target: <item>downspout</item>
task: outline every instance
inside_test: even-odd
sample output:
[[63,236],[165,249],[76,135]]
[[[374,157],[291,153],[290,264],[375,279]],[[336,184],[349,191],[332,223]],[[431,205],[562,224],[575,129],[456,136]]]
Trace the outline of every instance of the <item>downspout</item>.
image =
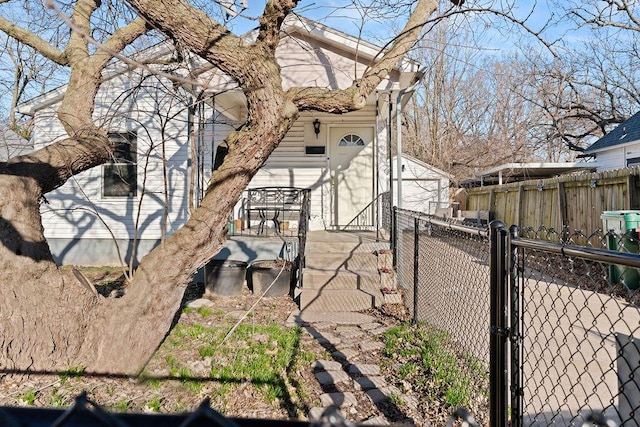
[[[389,211],[390,218],[393,218],[394,213],[393,182],[393,165],[391,141],[392,141],[392,113],[393,105],[390,91],[388,101],[389,107],[388,105],[387,139],[387,147],[389,166],[389,203],[390,213]],[[393,236],[394,230],[392,230],[390,236],[393,242]]]
[[211,156],[210,154],[211,160],[210,169],[209,173],[213,172],[213,167],[215,159],[215,153],[216,149],[215,145],[216,133],[216,122],[217,118],[216,105],[216,96],[214,93],[212,96],[212,128],[211,135],[212,133],[211,142]]
[[193,122],[195,114],[195,103],[192,98],[189,98],[188,116],[187,123],[187,132],[189,144],[189,158],[187,162],[189,177],[189,182],[188,195],[189,199],[188,203],[190,216],[192,215],[195,209],[195,200],[194,191],[195,181],[194,164],[193,166],[195,148],[194,150],[195,139]]
[[376,235],[376,242],[379,242],[380,238],[380,211],[379,188],[379,172],[378,161],[379,163],[378,154],[378,128],[379,106],[379,94],[376,90],[375,114],[374,123],[375,123],[374,132],[374,160],[375,180],[374,184],[375,200],[375,213]]
[[407,88],[401,89],[398,93],[396,103],[396,121],[397,157],[397,195],[397,207],[402,210],[402,132],[401,121],[403,105],[402,104],[402,98],[407,94],[413,93],[420,82],[426,71],[426,67],[422,66],[416,73],[416,78],[413,84]]

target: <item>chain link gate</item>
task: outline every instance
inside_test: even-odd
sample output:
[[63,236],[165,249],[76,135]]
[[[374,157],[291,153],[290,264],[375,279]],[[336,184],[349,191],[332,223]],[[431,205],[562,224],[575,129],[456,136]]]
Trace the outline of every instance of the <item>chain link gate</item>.
[[[636,253],[626,253],[609,250],[607,243],[610,239],[637,239],[637,236],[596,233],[591,236],[546,230],[524,230],[522,238],[514,225],[508,232],[502,223],[497,222],[492,225],[492,271],[492,287],[502,294],[495,297],[496,309],[492,316],[492,366],[492,425],[506,426],[508,421],[514,426],[568,426],[598,423],[616,424],[626,427],[640,427],[640,291],[619,283],[621,277],[636,275],[640,266],[640,256]],[[499,389],[508,383],[509,400]],[[502,357],[507,347],[510,358],[509,365]]]
[[[489,233],[407,210],[395,210],[392,219],[394,257],[399,286],[403,289],[414,320],[430,322],[449,332],[456,342],[485,362],[490,372],[489,422],[491,426],[608,425],[640,427],[640,254],[625,253],[624,248],[635,247],[628,239],[638,240],[637,234],[595,233],[589,236],[566,229],[558,232],[544,228],[521,230],[514,226],[509,231],[500,221],[493,221]],[[637,289],[630,289],[633,280],[637,280]]]

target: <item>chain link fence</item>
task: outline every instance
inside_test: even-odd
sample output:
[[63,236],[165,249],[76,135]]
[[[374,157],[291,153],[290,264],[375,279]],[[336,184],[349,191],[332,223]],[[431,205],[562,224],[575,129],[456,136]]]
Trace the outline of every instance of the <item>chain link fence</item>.
[[512,401],[520,414],[514,425],[582,425],[585,414],[596,412],[624,427],[640,427],[640,322],[639,297],[640,277],[634,265],[639,266],[638,237],[635,232],[623,234],[597,232],[591,235],[564,230],[560,233],[542,228],[522,230],[511,238],[513,261],[511,275],[515,305],[511,307],[513,317],[511,338],[513,342],[512,385]]
[[412,312],[414,321],[428,323],[448,332],[450,339],[488,366],[489,360],[489,263],[489,243],[487,230],[464,226],[441,220],[415,212],[397,209],[395,213],[395,227],[394,242],[398,284],[404,290],[406,307]]
[[559,231],[544,228],[507,231],[503,224],[493,224],[492,231],[473,228],[410,211],[396,210],[393,216],[393,243],[398,282],[406,295],[405,301],[415,321],[426,322],[447,331],[454,342],[483,361],[490,371],[490,417],[492,426],[564,426],[590,424],[640,427],[640,261],[638,235],[634,229],[624,233],[613,231],[589,235],[567,229]]
[[[307,421],[233,418],[228,418],[211,408],[209,398],[205,399],[194,412],[184,415],[157,415],[126,413],[113,413],[109,412],[88,398],[86,392],[76,397],[74,405],[65,410],[57,409],[8,407],[0,407],[0,426],[5,427],[91,427],[95,426],[128,427],[246,427],[254,426],[265,427],[287,426],[296,427],[356,427],[353,423],[347,420],[337,406],[330,406],[326,408],[317,420]],[[465,419],[466,418],[454,413],[455,418]]]

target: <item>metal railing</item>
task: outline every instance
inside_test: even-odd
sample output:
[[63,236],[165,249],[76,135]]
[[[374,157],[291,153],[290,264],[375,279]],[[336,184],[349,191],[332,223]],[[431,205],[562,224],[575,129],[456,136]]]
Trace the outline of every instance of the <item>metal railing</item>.
[[302,207],[300,213],[298,231],[298,255],[296,261],[296,283],[298,287],[302,287],[303,276],[302,272],[306,264],[305,253],[310,214],[310,191],[304,191],[303,196]]
[[490,376],[489,420],[492,426],[582,425],[587,419],[635,427],[640,426],[640,263],[638,235],[634,230],[625,234],[597,232],[590,236],[567,230],[508,230],[501,222],[493,222],[491,229],[477,229],[410,211],[395,210],[392,220],[394,256],[399,284],[406,294],[405,301],[415,320],[429,322],[448,332],[455,343],[474,355],[489,368]]

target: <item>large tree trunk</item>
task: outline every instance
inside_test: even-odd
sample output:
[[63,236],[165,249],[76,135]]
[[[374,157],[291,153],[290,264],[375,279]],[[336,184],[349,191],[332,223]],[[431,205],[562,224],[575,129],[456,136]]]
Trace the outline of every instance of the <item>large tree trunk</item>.
[[[0,212],[3,219],[0,236],[3,240],[0,276],[0,315],[4,327],[0,340],[0,367],[4,369],[63,370],[73,367],[82,367],[88,372],[136,374],[144,366],[166,334],[179,305],[186,286],[194,272],[222,248],[226,233],[226,218],[250,180],[284,136],[297,116],[297,109],[285,101],[276,73],[275,84],[255,91],[249,97],[260,105],[244,129],[235,133],[228,139],[231,148],[222,167],[214,173],[210,186],[200,206],[185,226],[171,236],[159,247],[143,258],[127,288],[126,294],[120,298],[105,298],[88,290],[71,274],[60,271],[54,264],[43,236],[38,204],[39,188],[32,179],[0,174],[1,199]],[[264,77],[270,67],[257,67],[252,75]]]
[[[239,82],[247,98],[248,117],[244,127],[228,136],[229,151],[222,166],[213,174],[209,188],[199,207],[185,225],[142,259],[122,298],[105,298],[84,287],[72,274],[58,270],[51,258],[43,233],[38,203],[42,194],[61,185],[72,175],[106,161],[110,153],[109,140],[89,122],[93,103],[82,97],[87,93],[81,73],[72,75],[69,87],[78,91],[67,96],[59,114],[71,138],[38,151],[34,155],[0,164],[0,317],[3,329],[0,338],[0,369],[59,370],[82,367],[87,372],[136,374],[143,367],[167,333],[186,286],[194,272],[220,250],[224,241],[228,215],[251,179],[284,137],[302,110],[313,109],[329,112],[344,112],[362,108],[366,98],[417,38],[421,27],[437,6],[437,0],[421,0],[402,34],[381,60],[350,88],[343,91],[315,88],[296,88],[283,93],[280,70],[275,60],[275,52],[283,19],[298,2],[291,0],[270,0],[265,10],[257,43],[245,48],[222,27],[196,12],[185,2],[178,0],[129,0],[148,21],[205,58]],[[97,88],[100,67],[89,67],[89,82]]]

